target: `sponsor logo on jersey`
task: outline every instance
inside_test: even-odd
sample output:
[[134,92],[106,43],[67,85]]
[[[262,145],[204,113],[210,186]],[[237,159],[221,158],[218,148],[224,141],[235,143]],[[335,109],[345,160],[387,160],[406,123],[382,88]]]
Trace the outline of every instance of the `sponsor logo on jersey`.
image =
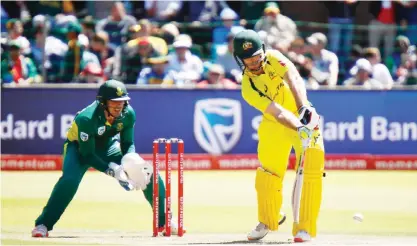
[[106,128],[104,127],[106,126],[102,126],[98,128],[98,135],[100,136],[104,134]]
[[85,142],[86,141],[88,140],[89,136],[87,133],[81,132],[80,135],[81,140]]

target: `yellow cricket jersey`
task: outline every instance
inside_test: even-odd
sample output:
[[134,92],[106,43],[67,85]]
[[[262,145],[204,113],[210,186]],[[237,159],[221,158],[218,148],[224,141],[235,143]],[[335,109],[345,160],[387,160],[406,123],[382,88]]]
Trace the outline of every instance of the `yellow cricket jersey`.
[[[287,65],[290,61],[282,54],[276,50],[266,50],[266,63],[264,67],[264,74],[259,75],[255,75],[245,69],[243,76],[241,90],[242,96],[247,103],[264,113],[269,104],[273,101],[279,104],[288,110],[295,113],[297,112],[297,108],[294,96],[293,95],[288,84],[284,80],[284,76],[288,69]],[[270,120],[276,121],[273,116],[265,114],[264,117]]]

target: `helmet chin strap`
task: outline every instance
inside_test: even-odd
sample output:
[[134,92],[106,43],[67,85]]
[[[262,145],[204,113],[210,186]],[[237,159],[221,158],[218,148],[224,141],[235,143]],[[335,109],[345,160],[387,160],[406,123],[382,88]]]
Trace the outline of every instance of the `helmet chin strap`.
[[115,119],[119,118],[115,116],[110,113],[110,111],[109,111],[107,106],[106,105],[105,110],[109,116],[110,116]]
[[120,115],[121,116],[115,116],[112,114],[110,112],[108,108],[107,103],[104,103],[103,108],[107,113],[109,117],[110,116],[116,120],[119,118],[121,118],[123,115],[124,108],[127,106],[124,106]]

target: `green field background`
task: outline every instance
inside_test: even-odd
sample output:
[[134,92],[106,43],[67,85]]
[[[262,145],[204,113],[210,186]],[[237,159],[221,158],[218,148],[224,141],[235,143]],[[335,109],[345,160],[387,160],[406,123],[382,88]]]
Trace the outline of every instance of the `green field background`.
[[[417,236],[417,171],[329,171],[324,181],[322,208],[318,224],[318,233],[335,234]],[[255,171],[185,171],[185,206],[184,211],[187,233],[247,233],[257,224],[256,195],[254,187]],[[133,231],[148,232],[151,236],[152,224],[152,212],[141,191],[125,192],[115,180],[98,172],[87,172],[73,201],[54,228],[58,230],[100,230]],[[36,218],[45,204],[55,183],[60,176],[60,172],[1,172],[1,235],[16,234],[29,235]],[[284,199],[282,210],[289,216],[287,221],[279,230],[290,234],[292,222],[291,199],[291,191],[294,180],[294,173],[290,170],[286,175],[284,185]],[[176,209],[177,193],[177,173],[173,171],[173,204]],[[354,213],[363,213],[364,220],[361,224],[352,219]],[[14,242],[9,238],[9,243]]]

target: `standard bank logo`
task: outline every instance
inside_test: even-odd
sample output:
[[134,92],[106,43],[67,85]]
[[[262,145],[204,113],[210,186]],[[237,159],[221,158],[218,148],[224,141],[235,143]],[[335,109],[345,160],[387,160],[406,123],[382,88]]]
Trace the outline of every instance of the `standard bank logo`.
[[230,151],[236,144],[240,138],[242,130],[242,111],[240,101],[224,98],[216,98],[214,99],[208,99],[200,100],[195,104],[194,121],[194,135],[199,145],[207,152],[213,154],[221,154]]

